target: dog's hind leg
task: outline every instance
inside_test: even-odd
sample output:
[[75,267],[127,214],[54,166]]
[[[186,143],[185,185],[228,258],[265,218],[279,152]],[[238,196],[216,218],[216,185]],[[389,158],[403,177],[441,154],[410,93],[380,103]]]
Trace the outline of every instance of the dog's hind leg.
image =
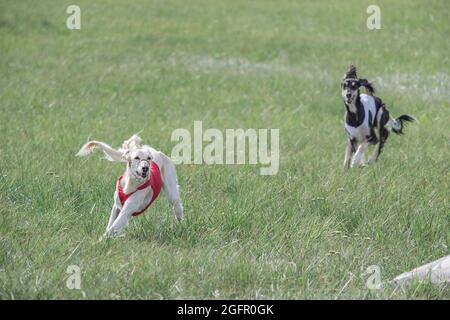
[[165,155],[161,153],[161,156],[163,160],[162,175],[163,185],[163,189],[166,196],[170,204],[172,205],[173,211],[179,222],[183,219],[183,208],[180,196],[179,190],[179,186],[177,182],[176,170],[173,162],[170,158]]
[[379,156],[383,148],[385,143],[388,138],[390,133],[389,130],[384,127],[383,127],[381,131],[381,139],[379,152],[378,156]]
[[377,161],[379,156],[381,152],[381,146],[382,144],[380,140],[375,146],[375,148],[369,160],[369,163],[372,163]]
[[378,159],[385,142],[386,141],[389,134],[389,132],[386,128],[385,126],[390,120],[389,111],[385,108],[384,104],[380,109],[377,118],[377,129],[375,130],[378,140],[373,153],[369,161],[372,162],[376,162]]
[[373,133],[374,131],[375,138],[374,140],[376,141],[374,150],[372,154],[369,158],[368,162],[371,163],[376,162],[379,156],[381,149],[382,142],[381,141],[381,130],[378,125],[378,127],[376,128],[374,128]]
[[375,147],[374,151],[371,157],[371,162],[376,162],[378,159],[380,155],[386,141],[389,135],[389,131],[384,127],[382,127],[381,130],[380,135],[380,139],[376,146]]

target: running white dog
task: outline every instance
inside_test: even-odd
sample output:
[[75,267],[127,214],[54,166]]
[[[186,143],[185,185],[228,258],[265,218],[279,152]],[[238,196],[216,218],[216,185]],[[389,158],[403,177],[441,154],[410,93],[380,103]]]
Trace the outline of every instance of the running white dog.
[[183,209],[179,193],[179,188],[177,181],[175,166],[173,162],[169,157],[147,145],[142,145],[142,139],[137,135],[133,135],[131,138],[125,141],[120,149],[115,149],[103,142],[95,141],[90,141],[85,144],[76,155],[79,156],[85,156],[90,154],[96,148],[102,149],[107,160],[127,163],[125,173],[118,179],[114,196],[114,201],[105,236],[116,235],[120,234],[131,216],[135,216],[144,212],[158,196],[162,187],[170,204],[172,205],[175,216],[179,221],[183,219]]

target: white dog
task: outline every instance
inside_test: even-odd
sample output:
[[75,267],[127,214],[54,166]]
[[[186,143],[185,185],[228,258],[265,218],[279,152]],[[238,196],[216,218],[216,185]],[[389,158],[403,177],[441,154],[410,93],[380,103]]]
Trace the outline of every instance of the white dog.
[[144,212],[158,196],[162,187],[170,204],[172,205],[175,216],[179,221],[183,219],[183,209],[179,193],[179,188],[177,181],[175,166],[171,159],[163,153],[156,150],[147,145],[142,145],[142,139],[137,135],[133,135],[131,138],[125,141],[120,149],[115,149],[105,143],[97,141],[90,141],[83,146],[77,154],[77,156],[84,156],[88,155],[96,148],[101,149],[109,161],[123,162],[127,164],[125,173],[118,179],[114,196],[114,201],[105,236],[116,235],[120,234],[131,216],[135,216]]

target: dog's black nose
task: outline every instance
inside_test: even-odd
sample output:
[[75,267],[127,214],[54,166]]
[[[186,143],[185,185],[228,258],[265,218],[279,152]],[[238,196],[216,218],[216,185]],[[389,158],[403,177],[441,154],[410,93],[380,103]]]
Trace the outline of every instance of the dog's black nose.
[[347,93],[346,96],[348,98],[352,97],[351,96],[351,93]]
[[142,170],[144,173],[147,173],[149,169],[149,167],[143,167]]

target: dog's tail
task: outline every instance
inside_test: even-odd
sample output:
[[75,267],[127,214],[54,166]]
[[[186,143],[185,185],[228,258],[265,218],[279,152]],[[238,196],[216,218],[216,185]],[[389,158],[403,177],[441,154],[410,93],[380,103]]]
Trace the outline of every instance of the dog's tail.
[[403,134],[403,129],[406,123],[409,122],[413,122],[417,120],[413,117],[413,116],[405,114],[406,115],[402,115],[395,119],[391,119],[390,124],[393,132],[399,135]]
[[82,147],[76,155],[77,156],[86,156],[92,153],[96,148],[100,148],[103,152],[105,154],[105,158],[110,161],[114,161],[123,162],[125,161],[123,157],[123,152],[119,150],[117,150],[105,143],[97,141],[90,141],[85,144]]

